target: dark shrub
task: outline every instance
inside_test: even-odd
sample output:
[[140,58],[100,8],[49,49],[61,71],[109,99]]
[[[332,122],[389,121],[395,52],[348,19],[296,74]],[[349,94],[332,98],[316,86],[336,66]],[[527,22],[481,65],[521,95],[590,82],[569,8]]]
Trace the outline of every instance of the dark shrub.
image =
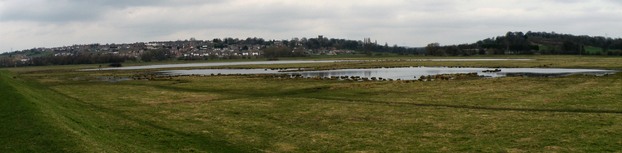
[[122,67],[122,64],[120,63],[112,63],[107,66],[111,67]]

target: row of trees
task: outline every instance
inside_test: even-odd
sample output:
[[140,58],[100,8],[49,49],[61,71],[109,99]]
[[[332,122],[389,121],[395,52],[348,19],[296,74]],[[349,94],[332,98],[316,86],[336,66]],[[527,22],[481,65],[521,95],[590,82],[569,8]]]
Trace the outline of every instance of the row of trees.
[[0,67],[10,67],[17,66],[18,63],[17,62],[15,59],[7,57],[7,56],[2,57],[1,55],[0,58]]
[[[556,54],[593,55],[622,55],[622,38],[613,39],[604,37],[578,36],[573,35],[542,32],[529,32],[525,33],[521,32],[508,32],[503,36],[484,39],[470,44],[466,44],[442,46],[437,43],[430,43],[423,49],[404,47],[395,45],[389,46],[386,42],[383,46],[376,43],[342,39],[327,38],[320,36],[316,38],[294,38],[290,40],[271,40],[267,41],[261,38],[233,39],[235,38],[213,39],[211,42],[214,48],[224,48],[231,45],[244,46],[241,50],[248,50],[250,46],[258,45],[262,47],[264,57],[271,59],[281,57],[295,57],[306,56],[308,51],[327,50],[352,50],[369,55],[376,53],[393,53],[403,55],[411,55],[422,54],[434,56],[464,56],[490,54]],[[176,57],[171,46],[154,49],[147,49],[143,44],[142,48],[134,48],[145,51],[136,58],[110,53],[86,51],[77,51],[68,56],[54,56],[44,51],[34,49],[8,53],[0,54],[0,67],[24,66],[29,65],[57,65],[80,64],[111,63],[119,63],[129,60],[150,62],[173,59],[186,60],[200,60],[220,58],[248,58],[246,57],[233,56],[223,57],[219,56],[197,57]],[[18,56],[28,60],[23,61]]]
[[56,65],[63,65],[86,64],[111,63],[119,63],[124,62],[128,60],[136,60],[136,59],[129,57],[110,54],[101,54],[83,53],[70,56],[51,56],[53,55],[45,56],[33,57],[25,61],[20,60],[6,56],[0,58],[0,67],[28,66],[33,66]]
[[387,44],[381,45],[374,43],[365,43],[361,41],[357,40],[338,39],[332,38],[321,37],[315,38],[302,38],[295,38],[288,40],[273,40],[267,41],[261,38],[255,38],[239,39],[235,38],[213,39],[214,47],[217,48],[224,48],[230,45],[254,45],[273,46],[293,48],[303,48],[311,50],[333,49],[342,50],[351,50],[358,51],[366,53],[377,52],[385,52],[401,54],[416,54],[421,51],[414,48],[412,48],[394,45],[390,46]]
[[264,57],[268,58],[269,59],[276,59],[279,57],[301,57],[306,56],[305,51],[301,49],[294,49],[287,47],[282,47],[284,46],[279,47],[275,46],[276,47],[269,47],[263,50],[264,52]]
[[161,61],[170,59],[175,58],[175,55],[168,49],[157,49],[153,50],[148,50],[142,53],[139,59],[145,62],[156,61]]
[[314,38],[305,39],[307,38],[299,39],[294,39],[287,41],[283,41],[284,44],[288,44],[288,47],[300,47],[300,45],[305,48],[310,49],[323,49],[332,48],[340,50],[353,50],[362,52],[367,54],[371,54],[373,52],[381,52],[394,53],[403,55],[410,54],[417,54],[419,50],[415,48],[406,47],[394,45],[390,47],[386,42],[383,46],[375,43],[366,43],[361,41],[341,39],[330,39],[322,37]]
[[532,32],[530,31],[526,33],[520,32],[507,32],[504,36],[500,36],[477,41],[476,43],[468,44],[441,46],[437,43],[431,43],[426,46],[426,54],[437,56],[459,56],[479,54],[558,54],[581,55],[622,55],[622,38],[607,38],[599,36],[595,37],[587,36],[577,36],[573,35],[542,32]]

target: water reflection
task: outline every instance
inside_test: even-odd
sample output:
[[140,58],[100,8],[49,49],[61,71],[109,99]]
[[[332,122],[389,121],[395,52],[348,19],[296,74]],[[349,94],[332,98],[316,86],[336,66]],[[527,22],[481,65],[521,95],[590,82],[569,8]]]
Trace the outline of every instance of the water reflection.
[[573,74],[581,74],[600,75],[613,74],[617,72],[610,70],[588,69],[571,69],[549,68],[502,68],[497,72],[484,72],[486,71],[495,70],[488,68],[461,68],[439,67],[406,67],[402,68],[385,68],[363,69],[341,69],[337,70],[307,71],[295,72],[264,69],[207,69],[185,70],[180,70],[160,71],[161,73],[169,75],[193,75],[191,74],[204,75],[231,74],[281,74],[300,75],[304,77],[333,77],[354,76],[370,78],[372,77],[390,79],[413,80],[417,79],[422,76],[444,74],[475,73],[479,76],[486,77],[522,76],[561,76]]

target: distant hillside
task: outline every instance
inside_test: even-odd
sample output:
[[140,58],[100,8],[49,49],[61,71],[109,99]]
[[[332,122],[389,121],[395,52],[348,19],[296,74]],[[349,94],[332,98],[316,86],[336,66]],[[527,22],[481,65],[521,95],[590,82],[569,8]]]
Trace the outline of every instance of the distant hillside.
[[430,55],[447,56],[473,55],[480,54],[559,54],[582,55],[614,55],[618,56],[622,55],[622,38],[608,38],[600,36],[589,36],[581,35],[577,36],[569,34],[563,34],[543,32],[532,32],[530,31],[526,33],[520,32],[507,32],[504,36],[500,36],[484,39],[471,44],[440,46],[436,43],[429,44],[426,48],[426,54]]
[[424,51],[417,48],[413,48],[394,45],[391,46],[386,43],[383,45],[372,42],[370,38],[365,38],[365,40],[352,40],[328,38],[321,35],[316,38],[294,38],[290,40],[265,40],[261,38],[248,38],[244,39],[230,38],[207,40],[197,40],[193,38],[189,40],[146,42],[129,43],[119,44],[86,44],[46,48],[36,48],[0,54],[0,67],[32,66],[45,65],[93,64],[100,63],[119,63],[127,61],[140,61],[147,62],[152,61],[175,60],[202,60],[225,59],[252,59],[257,58],[276,59],[279,57],[296,57],[318,55],[358,54],[375,55],[379,52],[403,55],[414,54],[419,54]]
[[600,36],[592,36],[563,34],[543,32],[530,32],[525,33],[521,32],[508,32],[504,35],[485,39],[470,44],[466,44],[442,46],[437,43],[428,44],[425,48],[417,48],[377,43],[369,38],[362,40],[352,40],[329,38],[320,35],[316,38],[308,38],[285,40],[265,40],[261,38],[248,38],[244,39],[230,38],[207,40],[197,40],[193,38],[189,40],[129,43],[121,44],[87,44],[47,48],[36,48],[0,54],[0,67],[82,64],[111,63],[121,63],[127,61],[135,61],[142,62],[169,60],[202,60],[225,59],[244,59],[257,58],[276,59],[280,57],[295,57],[315,55],[364,54],[369,56],[387,53],[398,55],[454,56],[461,56],[499,54],[511,55],[516,54],[557,54],[580,55],[603,55],[622,56],[622,38],[608,38]]

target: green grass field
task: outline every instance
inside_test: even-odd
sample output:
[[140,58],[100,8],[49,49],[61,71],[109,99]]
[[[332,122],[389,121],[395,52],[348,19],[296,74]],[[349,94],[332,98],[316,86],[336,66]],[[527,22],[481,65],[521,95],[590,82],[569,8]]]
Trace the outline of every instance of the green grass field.
[[592,55],[598,55],[602,54],[603,50],[603,48],[591,46],[585,46],[585,52]]
[[[73,66],[29,67],[0,70],[1,111],[0,152],[618,152],[622,151],[622,74],[599,77],[578,75],[558,78],[533,78],[517,77],[420,82],[358,82],[331,80],[265,78],[252,76],[175,77],[171,79],[122,81],[115,83],[97,80],[97,76],[127,76],[148,70],[80,72],[75,69],[92,68],[94,64]],[[234,66],[235,68],[306,67],[319,69],[406,66],[543,67],[622,69],[622,58],[587,56],[510,56],[514,58],[532,58],[537,60],[529,61],[458,62],[422,62],[406,61],[404,57],[385,57],[383,61],[337,65],[333,63],[316,64],[267,65]],[[478,57],[483,58],[508,58],[504,57]]]
[[[606,54],[605,52],[604,54],[603,48],[591,46],[585,46],[585,52],[592,55],[597,55]],[[621,50],[611,49],[609,51],[617,52],[621,52]]]

